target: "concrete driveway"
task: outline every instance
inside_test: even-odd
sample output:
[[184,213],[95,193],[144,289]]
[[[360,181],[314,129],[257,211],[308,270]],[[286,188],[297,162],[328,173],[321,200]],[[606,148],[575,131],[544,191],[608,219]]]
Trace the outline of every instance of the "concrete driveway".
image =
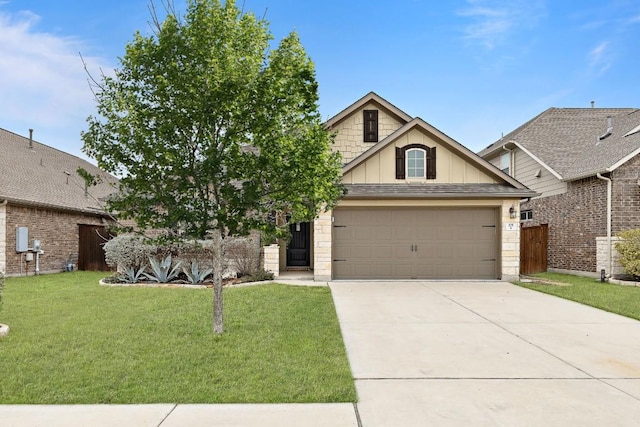
[[359,397],[357,412],[361,426],[636,426],[640,424],[640,322],[568,301],[497,281],[493,282],[333,282],[331,286]]

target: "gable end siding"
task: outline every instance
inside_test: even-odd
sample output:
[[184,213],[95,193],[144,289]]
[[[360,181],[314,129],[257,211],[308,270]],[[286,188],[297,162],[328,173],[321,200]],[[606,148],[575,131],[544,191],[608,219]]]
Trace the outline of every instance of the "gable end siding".
[[364,142],[363,138],[364,128],[364,110],[378,109],[378,141],[382,140],[404,125],[398,118],[381,108],[376,103],[369,103],[361,109],[355,112],[331,129],[336,135],[332,149],[341,153],[344,165],[375,145],[370,142]]
[[396,165],[401,161],[398,149],[414,144],[435,148],[437,153],[436,166],[437,174],[434,179],[429,179],[429,183],[440,184],[458,183],[460,184],[497,183],[498,181],[469,162],[448,149],[446,145],[441,145],[424,132],[414,129],[401,136],[392,144],[381,150],[356,167],[352,169],[343,176],[343,184],[391,184],[406,181],[396,175]]
[[[514,156],[514,166],[515,174],[514,178],[529,188],[541,194],[538,198],[543,198],[566,193],[567,189],[567,183],[562,181],[557,178],[541,165],[519,148],[515,148],[512,153]],[[486,160],[499,169],[500,167],[500,152],[498,155]],[[538,170],[540,176],[536,177]]]
[[[541,194],[539,197],[547,197],[555,195],[562,194],[567,192],[567,183],[558,179],[545,168],[517,147],[513,152],[515,159],[515,178],[520,182],[529,188]],[[538,170],[540,170],[540,177],[535,176]]]

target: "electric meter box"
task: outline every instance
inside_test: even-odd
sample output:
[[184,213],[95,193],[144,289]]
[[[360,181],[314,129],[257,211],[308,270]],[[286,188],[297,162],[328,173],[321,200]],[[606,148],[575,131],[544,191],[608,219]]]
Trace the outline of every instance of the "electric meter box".
[[28,252],[28,227],[16,227],[16,252]]

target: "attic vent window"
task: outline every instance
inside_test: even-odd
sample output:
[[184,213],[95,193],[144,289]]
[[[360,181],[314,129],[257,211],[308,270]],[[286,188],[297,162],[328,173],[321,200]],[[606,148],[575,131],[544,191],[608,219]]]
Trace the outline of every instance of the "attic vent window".
[[378,142],[378,110],[364,110],[364,142]]
[[624,137],[626,137],[634,134],[640,132],[640,125],[637,126],[624,135]]

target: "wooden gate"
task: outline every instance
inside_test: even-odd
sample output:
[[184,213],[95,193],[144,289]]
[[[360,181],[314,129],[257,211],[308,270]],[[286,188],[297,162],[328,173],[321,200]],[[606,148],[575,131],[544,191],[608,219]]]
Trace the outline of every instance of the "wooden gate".
[[520,274],[530,274],[540,272],[545,272],[547,269],[547,254],[548,232],[548,224],[538,225],[540,226],[526,227],[521,227],[520,240]]
[[108,265],[106,264],[103,246],[106,241],[108,234],[104,226],[90,225],[79,225],[79,242],[78,265],[78,270],[91,271],[109,271]]

